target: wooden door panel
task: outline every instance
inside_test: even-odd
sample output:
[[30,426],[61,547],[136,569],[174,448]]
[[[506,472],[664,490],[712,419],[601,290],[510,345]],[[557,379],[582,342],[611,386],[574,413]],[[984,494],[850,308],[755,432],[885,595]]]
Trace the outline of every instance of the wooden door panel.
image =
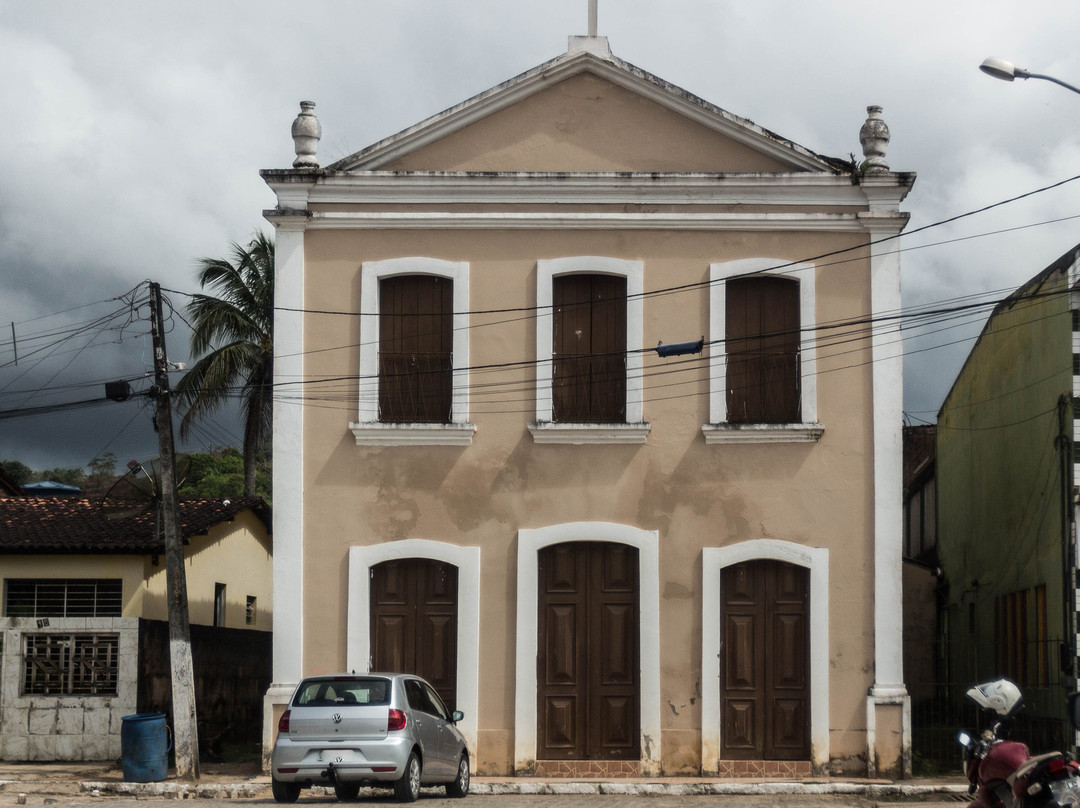
[[607,545],[603,555],[604,559],[601,571],[602,572],[603,590],[607,593],[621,592],[630,595],[635,592],[638,584],[637,575],[637,549],[622,545]]
[[773,745],[779,749],[800,749],[803,745],[805,738],[805,702],[801,699],[779,699],[774,702],[772,733]]
[[773,625],[773,652],[770,666],[772,675],[773,688],[793,688],[802,690],[805,685],[806,659],[802,649],[806,647],[806,627],[801,615],[776,615]]
[[456,650],[454,646],[456,639],[456,620],[454,615],[432,615],[428,614],[424,622],[424,627],[421,633],[421,643],[429,649],[430,653],[426,655],[427,661],[423,677],[437,690],[444,688],[453,680],[455,673],[449,666],[449,662],[456,659]]
[[539,609],[538,712],[542,722],[538,730],[538,756],[542,759],[639,759],[639,696],[637,568],[636,550],[623,545],[587,542],[556,545],[542,550],[539,558],[540,599]]
[[578,681],[578,665],[576,617],[577,609],[574,604],[551,606],[547,611],[548,618],[547,622],[548,628],[546,635],[548,639],[546,659],[547,660],[545,682],[549,687],[557,685],[572,686]]
[[608,604],[602,609],[601,634],[606,644],[606,649],[601,660],[601,682],[606,685],[631,684],[636,680],[636,672],[631,666],[636,658],[636,648],[631,646],[637,643],[637,633],[634,623],[636,616],[630,604]]
[[377,669],[392,671],[404,670],[407,665],[405,651],[406,623],[404,616],[396,615],[379,615],[375,623],[373,648],[375,657],[381,666],[386,666]]
[[544,745],[550,750],[558,750],[564,753],[572,753],[577,747],[578,741],[576,699],[572,697],[553,697],[546,700],[546,709],[544,715]]
[[631,711],[636,710],[636,699],[628,697],[607,697],[602,699],[599,714],[602,728],[600,734],[602,748],[606,750],[598,756],[605,758],[614,757],[622,757],[622,750],[636,742],[633,733],[638,721]]
[[576,595],[579,589],[579,561],[575,554],[566,545],[557,545],[549,551],[549,562],[544,568],[547,575],[544,585],[547,592],[551,594],[560,593]]
[[372,653],[371,670],[413,673],[420,675],[431,684],[450,710],[456,707],[457,636],[457,568],[450,564],[427,559],[414,558],[384,562],[371,569],[371,615]]
[[728,691],[754,689],[758,686],[756,672],[755,621],[752,615],[728,615],[725,624],[724,640],[725,644],[725,686]]
[[735,750],[753,750],[756,744],[757,704],[753,701],[741,701],[734,699],[728,699],[724,706],[725,748]]
[[721,757],[733,759],[804,759],[809,757],[808,573],[803,567],[772,561],[751,561],[724,569],[721,575],[722,630],[721,735]]

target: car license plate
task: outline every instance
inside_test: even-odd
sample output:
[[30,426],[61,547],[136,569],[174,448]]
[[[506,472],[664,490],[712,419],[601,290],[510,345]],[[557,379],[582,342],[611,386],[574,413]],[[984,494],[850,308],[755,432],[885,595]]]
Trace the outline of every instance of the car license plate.
[[348,749],[323,749],[318,751],[318,762],[323,763],[345,764],[358,762],[362,759],[356,750]]

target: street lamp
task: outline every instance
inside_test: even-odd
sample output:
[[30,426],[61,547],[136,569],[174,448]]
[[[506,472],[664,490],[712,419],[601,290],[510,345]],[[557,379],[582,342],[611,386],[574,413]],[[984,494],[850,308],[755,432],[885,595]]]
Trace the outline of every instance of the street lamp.
[[980,70],[993,77],[1007,81],[1012,81],[1016,78],[1026,79],[1031,78],[1041,79],[1053,82],[1074,92],[1080,94],[1080,89],[1063,81],[1048,75],[1033,73],[1022,68],[1018,68],[1012,63],[1000,57],[989,57],[980,66]]

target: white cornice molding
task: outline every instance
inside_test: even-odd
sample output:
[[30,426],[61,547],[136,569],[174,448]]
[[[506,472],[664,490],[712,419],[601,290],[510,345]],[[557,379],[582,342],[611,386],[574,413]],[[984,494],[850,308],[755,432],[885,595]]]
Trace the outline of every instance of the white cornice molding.
[[857,214],[861,229],[872,234],[891,235],[899,234],[906,226],[910,218],[910,213],[893,211],[865,211]]
[[[754,173],[725,174],[709,173],[549,173],[505,172],[494,174],[459,172],[429,172],[407,173],[377,171],[360,173],[333,173],[324,175],[305,197],[306,204],[531,204],[646,204],[700,205],[709,204],[829,206],[895,210],[911,185],[900,175],[869,199],[861,185],[853,184],[848,176],[801,172],[776,174]],[[288,183],[270,185],[275,191],[294,190]],[[301,195],[293,192],[288,200],[293,208]]]
[[[483,213],[358,211],[354,212],[318,212],[310,214],[307,229],[333,230],[338,229],[371,230],[466,229],[471,230],[511,229],[520,230],[657,230],[715,231],[720,230],[764,231],[866,232],[859,214],[739,213],[646,213],[501,212]],[[265,215],[274,222],[271,211]]]
[[271,209],[262,211],[264,218],[275,226],[279,231],[302,232],[308,228],[310,217],[306,211]]
[[281,172],[275,174],[263,172],[263,179],[278,198],[278,209],[284,211],[304,211],[308,206],[309,194],[317,185],[316,175],[308,173],[303,175]]

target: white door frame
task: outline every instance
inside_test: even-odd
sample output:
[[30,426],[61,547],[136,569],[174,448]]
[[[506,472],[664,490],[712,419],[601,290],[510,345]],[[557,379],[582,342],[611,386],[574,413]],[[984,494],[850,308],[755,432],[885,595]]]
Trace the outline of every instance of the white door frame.
[[518,531],[515,730],[514,735],[514,767],[518,772],[535,766],[537,733],[538,588],[538,557],[541,550],[551,545],[569,542],[613,542],[632,546],[638,549],[639,584],[639,649],[640,671],[639,690],[642,775],[653,776],[660,774],[660,751],[659,532],[621,524],[604,522],[574,522]]
[[704,548],[702,552],[702,735],[701,750],[703,775],[718,775],[721,743],[720,677],[721,669],[720,619],[721,615],[721,571],[728,566],[752,560],[773,560],[808,568],[810,576],[809,634],[810,712],[810,743],[813,766],[825,766],[829,759],[829,610],[828,606],[829,552],[827,548],[815,548],[775,539],[757,539],[719,548]]

